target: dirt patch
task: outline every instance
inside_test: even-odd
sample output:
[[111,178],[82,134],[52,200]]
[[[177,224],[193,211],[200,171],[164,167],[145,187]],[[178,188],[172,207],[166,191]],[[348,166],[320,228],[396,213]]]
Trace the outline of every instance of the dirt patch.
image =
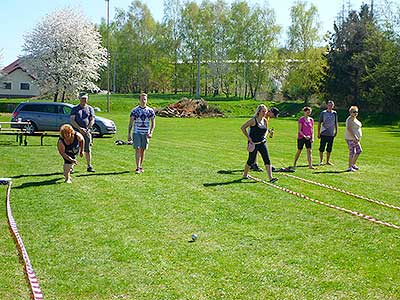
[[175,103],[169,104],[166,108],[156,110],[156,115],[163,117],[178,117],[182,118],[199,117],[223,117],[224,115],[218,108],[209,105],[208,102],[202,99],[196,100],[186,98],[182,98],[181,100]]

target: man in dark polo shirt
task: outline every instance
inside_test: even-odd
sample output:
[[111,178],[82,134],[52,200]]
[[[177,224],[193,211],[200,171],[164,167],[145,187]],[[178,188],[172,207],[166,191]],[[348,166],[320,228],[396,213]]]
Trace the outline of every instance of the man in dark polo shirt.
[[79,131],[83,136],[85,141],[84,146],[84,150],[87,163],[87,172],[95,172],[94,168],[93,168],[91,163],[92,157],[91,150],[92,144],[92,140],[91,129],[95,121],[95,115],[94,110],[88,103],[88,96],[85,94],[80,96],[80,104],[72,108],[70,118],[71,116],[71,123],[75,130]]

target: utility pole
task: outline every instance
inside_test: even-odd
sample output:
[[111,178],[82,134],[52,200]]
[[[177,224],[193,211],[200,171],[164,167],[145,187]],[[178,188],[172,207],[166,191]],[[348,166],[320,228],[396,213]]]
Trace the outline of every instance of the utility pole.
[[109,30],[109,0],[105,0],[107,4],[107,112],[110,112],[110,49]]

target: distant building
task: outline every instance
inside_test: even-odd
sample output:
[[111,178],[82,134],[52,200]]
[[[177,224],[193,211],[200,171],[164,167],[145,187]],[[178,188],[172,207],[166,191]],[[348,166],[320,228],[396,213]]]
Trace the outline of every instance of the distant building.
[[40,90],[35,78],[22,68],[20,59],[17,60],[2,69],[1,72],[5,76],[1,78],[0,85],[0,98],[26,98],[38,96],[40,95]]

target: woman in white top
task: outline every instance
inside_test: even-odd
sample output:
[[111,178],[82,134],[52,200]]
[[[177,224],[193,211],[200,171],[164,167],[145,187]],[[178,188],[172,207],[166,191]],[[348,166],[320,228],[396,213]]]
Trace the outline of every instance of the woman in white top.
[[349,151],[349,166],[348,171],[352,172],[360,169],[355,165],[358,158],[362,151],[362,146],[361,148],[360,140],[362,136],[362,129],[361,131],[362,123],[357,119],[358,113],[358,106],[352,106],[348,109],[350,114],[346,121],[346,126],[345,139],[348,145]]

